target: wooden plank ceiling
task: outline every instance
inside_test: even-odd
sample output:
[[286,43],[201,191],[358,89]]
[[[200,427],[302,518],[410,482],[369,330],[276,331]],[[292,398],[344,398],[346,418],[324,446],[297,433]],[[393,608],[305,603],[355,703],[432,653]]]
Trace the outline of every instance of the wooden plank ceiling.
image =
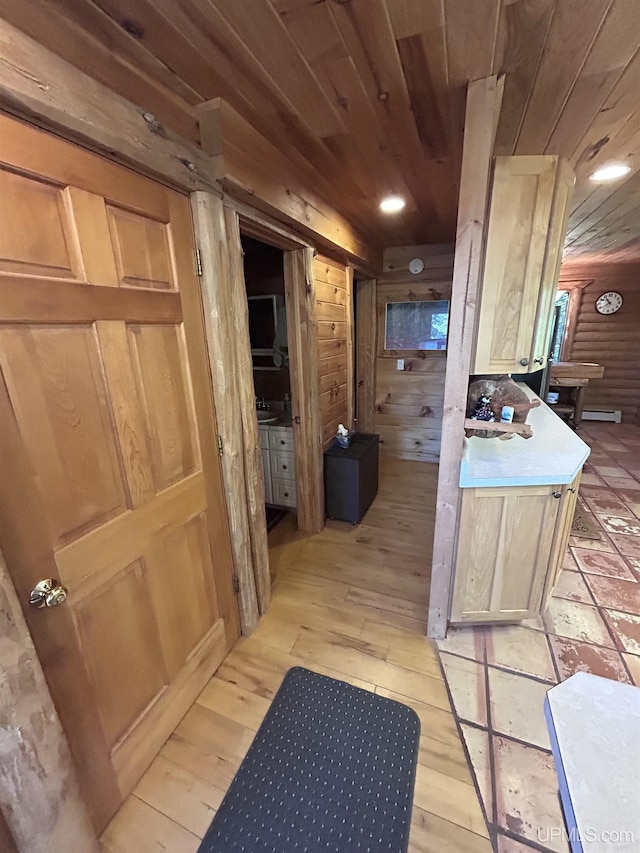
[[[316,191],[379,246],[451,241],[454,237],[466,81],[494,73],[507,73],[504,102],[497,138],[497,154],[557,153],[568,158],[577,170],[578,179],[566,250],[573,260],[614,257],[619,260],[640,259],[640,0],[135,0],[0,0],[0,15],[79,68],[154,114],[159,120],[191,140],[199,139],[194,105],[220,96],[291,157],[292,168],[317,175]],[[619,158],[633,167],[628,178],[609,185],[594,185],[588,178],[596,166]],[[408,197],[404,213],[387,218],[376,208],[380,198],[393,191]]]

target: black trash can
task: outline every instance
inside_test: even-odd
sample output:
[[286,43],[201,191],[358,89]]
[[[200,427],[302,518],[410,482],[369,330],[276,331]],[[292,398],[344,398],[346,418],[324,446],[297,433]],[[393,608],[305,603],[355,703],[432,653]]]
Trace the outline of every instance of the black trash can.
[[355,525],[360,522],[377,494],[378,484],[379,436],[375,434],[356,433],[351,438],[349,448],[331,447],[324,454],[325,513],[328,518],[348,521]]

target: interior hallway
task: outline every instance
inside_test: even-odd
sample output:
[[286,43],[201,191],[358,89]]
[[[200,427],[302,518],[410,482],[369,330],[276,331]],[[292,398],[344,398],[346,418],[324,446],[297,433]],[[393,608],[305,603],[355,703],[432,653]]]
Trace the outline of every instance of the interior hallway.
[[422,728],[409,853],[489,853],[492,849],[484,816],[454,718],[435,649],[425,636],[437,472],[435,464],[396,461],[382,464],[379,494],[360,526],[331,521],[320,535],[307,537],[278,526],[271,535],[271,566],[274,579],[273,604],[252,636],[241,639],[176,730],[103,835],[104,853],[195,853],[287,669],[301,665],[404,702],[417,710]]

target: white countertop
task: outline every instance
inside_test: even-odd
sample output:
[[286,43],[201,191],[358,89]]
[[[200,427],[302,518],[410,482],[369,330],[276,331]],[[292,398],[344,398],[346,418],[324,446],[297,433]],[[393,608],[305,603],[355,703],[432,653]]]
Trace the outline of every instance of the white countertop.
[[564,812],[573,853],[636,853],[640,848],[640,688],[579,671],[548,692],[545,701],[545,714],[549,731]]
[[[570,483],[588,458],[591,448],[545,404],[530,410],[527,420],[533,431],[533,436],[527,440],[517,435],[507,441],[474,437],[464,439],[464,445],[459,484],[461,488],[537,485],[560,485]],[[532,399],[539,399],[536,394],[523,383],[519,387]]]

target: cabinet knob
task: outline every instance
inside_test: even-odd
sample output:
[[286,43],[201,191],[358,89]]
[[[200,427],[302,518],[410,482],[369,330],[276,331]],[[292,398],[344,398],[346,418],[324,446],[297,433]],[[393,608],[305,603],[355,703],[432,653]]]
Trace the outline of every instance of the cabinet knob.
[[556,499],[562,498],[561,497],[561,492],[557,491],[555,491],[552,493],[552,497]]
[[284,495],[285,497],[289,497],[289,493],[287,492],[285,492]]
[[282,439],[280,441],[281,445],[285,445],[286,443],[286,441]]
[[287,467],[289,467],[285,464],[282,466],[283,470],[287,470]]
[[529,364],[530,363],[528,358],[521,358],[519,363],[523,366],[528,366]]
[[573,493],[577,492],[575,487],[570,487],[569,489],[568,487],[568,492]]
[[544,362],[544,357],[541,357],[534,359],[534,363],[542,365]]

